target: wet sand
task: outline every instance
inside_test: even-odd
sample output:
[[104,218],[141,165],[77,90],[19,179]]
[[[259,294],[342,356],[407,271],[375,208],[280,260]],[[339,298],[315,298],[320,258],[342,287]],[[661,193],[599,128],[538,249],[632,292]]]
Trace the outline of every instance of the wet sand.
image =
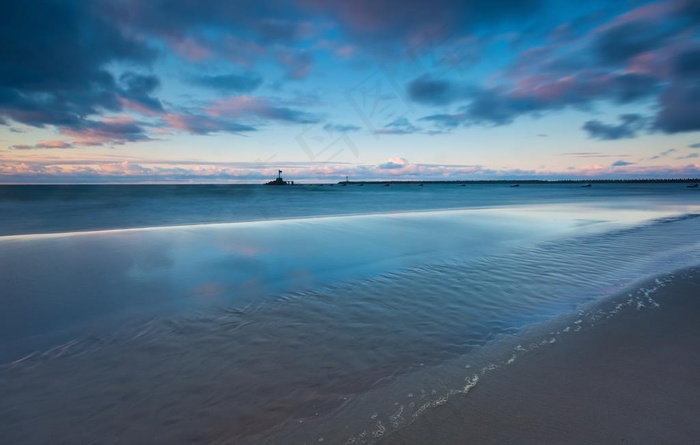
[[510,365],[487,375],[467,395],[450,398],[447,403],[426,413],[411,424],[388,435],[379,443],[386,444],[539,444],[543,443],[594,444],[630,443],[635,444],[697,444],[700,436],[700,269],[689,269],[675,274],[673,281],[653,295],[660,307],[626,311],[597,323],[545,347],[529,352]]

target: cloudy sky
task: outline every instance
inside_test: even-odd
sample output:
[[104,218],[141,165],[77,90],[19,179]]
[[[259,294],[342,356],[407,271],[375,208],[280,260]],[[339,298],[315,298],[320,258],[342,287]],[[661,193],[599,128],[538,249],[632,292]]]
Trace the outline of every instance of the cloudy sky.
[[454,179],[612,177],[700,177],[700,0],[615,1],[545,0],[271,0],[25,0],[0,4],[0,182],[262,182],[282,167],[287,178],[303,182],[355,179]]

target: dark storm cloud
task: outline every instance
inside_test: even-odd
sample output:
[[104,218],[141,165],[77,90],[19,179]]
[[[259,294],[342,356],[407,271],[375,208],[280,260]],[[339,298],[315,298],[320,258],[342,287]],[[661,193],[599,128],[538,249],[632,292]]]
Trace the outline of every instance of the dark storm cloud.
[[[114,143],[148,140],[148,127],[140,123],[101,119],[101,115],[118,113],[125,110],[153,116],[166,114],[163,104],[157,96],[160,80],[156,75],[137,72],[149,68],[156,56],[156,51],[146,43],[156,38],[177,42],[198,31],[219,27],[244,33],[250,31],[262,43],[304,38],[314,31],[306,22],[285,19],[284,14],[289,8],[287,2],[237,2],[234,8],[230,3],[215,1],[192,2],[175,0],[134,1],[82,0],[71,1],[51,0],[30,0],[21,2],[0,2],[0,38],[4,44],[0,46],[0,119],[4,123],[13,121],[36,127],[53,126],[61,132],[87,144]],[[199,76],[193,80],[200,85],[230,92],[249,92],[259,87],[263,79],[254,74]],[[198,133],[217,131],[239,132],[255,130],[252,126],[229,121],[219,117],[182,115],[179,126]],[[291,77],[301,78],[307,75],[312,65],[311,54],[289,50],[280,56]],[[265,113],[274,113],[269,119],[306,123],[310,121],[305,115],[296,115],[282,107],[261,107],[256,109],[258,117],[265,117]],[[131,70],[115,73],[115,66],[129,66]]]
[[700,130],[700,85],[696,82],[687,81],[689,82],[679,82],[672,85],[661,94],[659,98],[660,110],[656,117],[655,128],[666,133],[674,133],[696,131]]
[[97,3],[102,14],[112,20],[123,30],[161,40],[179,56],[192,61],[203,61],[212,58],[227,59],[241,65],[252,66],[262,58],[272,56],[287,69],[288,77],[294,79],[306,77],[312,65],[311,55],[299,50],[294,46],[315,35],[318,31],[300,7],[293,2],[278,0],[269,0],[262,2],[255,0],[238,0],[234,2],[215,0],[202,0],[195,2],[188,0],[122,0],[118,2],[102,0]]
[[131,72],[126,72],[120,76],[120,80],[124,87],[120,93],[121,97],[142,110],[148,112],[159,113],[164,111],[160,100],[151,95],[160,84],[159,80],[156,76],[150,75],[143,75]]
[[287,42],[301,40],[307,37],[313,33],[313,27],[309,24],[303,21],[295,22],[290,20],[278,18],[263,19],[256,23],[255,27],[260,36],[262,41],[267,43],[280,42],[286,43]]
[[[111,23],[96,13],[91,1],[28,0],[20,2],[0,2],[0,73],[0,115],[31,126],[55,125],[60,127],[80,124],[85,116],[98,114],[105,110],[114,111],[122,108],[119,99],[121,92],[114,78],[104,67],[111,62],[127,62],[144,65],[152,61],[155,54],[143,41],[127,37]],[[125,94],[134,94],[137,100],[145,99],[136,91],[128,91],[128,85]]]
[[681,77],[685,77],[694,76],[696,79],[700,77],[700,47],[696,47],[685,51],[678,55],[674,61],[673,66],[674,74]]
[[[610,96],[613,101],[619,104],[624,104],[648,97],[659,92],[661,81],[657,78],[650,75],[638,73],[625,73],[623,74],[617,74],[610,76],[609,91]],[[601,89],[600,94],[606,94]]]
[[658,47],[662,44],[662,33],[642,22],[633,22],[611,28],[600,35],[595,43],[595,48],[599,57],[603,63],[616,64],[622,64],[633,57]]
[[453,84],[445,80],[433,79],[428,76],[423,76],[414,80],[408,84],[408,94],[411,99],[416,102],[432,105],[446,105],[458,99],[455,95]]
[[644,129],[646,125],[646,120],[643,116],[636,114],[624,114],[619,117],[621,123],[616,125],[614,124],[606,124],[596,120],[587,121],[582,127],[588,134],[591,138],[603,140],[615,140],[636,137],[638,133]]
[[497,2],[490,0],[436,0],[432,1],[410,0],[357,0],[353,1],[333,0],[301,0],[300,4],[307,6],[311,9],[328,15],[337,21],[348,36],[357,41],[372,42],[378,45],[382,45],[388,42],[408,42],[417,38],[424,38],[428,36],[439,37],[476,29],[482,26],[492,25],[510,19],[517,20],[530,15],[539,9],[544,2],[539,0],[504,0]]
[[193,76],[191,79],[192,83],[204,87],[224,92],[230,92],[247,93],[259,88],[263,81],[260,75],[253,73],[238,74],[234,73],[229,74],[215,75],[207,75]]
[[215,29],[226,32],[241,31],[253,34],[259,40],[288,40],[305,36],[300,29],[302,24],[292,19],[301,17],[297,9],[291,2],[279,0],[269,0],[262,2],[255,0],[237,0],[233,2],[226,2],[218,0],[201,0],[197,1],[183,0],[121,0],[117,2],[108,0],[98,0],[98,4],[101,12],[124,28],[138,30],[151,35],[179,39],[198,31]]
[[[537,98],[531,95],[514,95],[500,91],[495,89],[479,91],[472,96],[470,104],[462,108],[463,114],[467,123],[471,123],[491,125],[503,125],[510,124],[517,117],[521,115],[538,112],[548,108],[548,103]],[[557,108],[559,105],[558,101],[552,101],[549,105],[553,108]]]
[[673,61],[673,75],[670,85],[658,96],[659,111],[654,125],[657,130],[667,133],[691,132],[700,130],[700,50],[697,46],[679,54]]

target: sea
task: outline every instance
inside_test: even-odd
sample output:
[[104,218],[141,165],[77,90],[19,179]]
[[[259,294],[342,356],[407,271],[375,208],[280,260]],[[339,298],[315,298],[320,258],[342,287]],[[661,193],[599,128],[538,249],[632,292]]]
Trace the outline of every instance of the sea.
[[[576,183],[502,184],[354,184],[275,186],[253,185],[0,185],[0,443],[169,443],[264,444],[375,443],[454,397],[466,397],[484,378],[533,349],[564,338],[601,317],[590,308],[602,301],[625,296],[605,317],[623,310],[650,310],[663,304],[652,296],[664,281],[642,288],[649,279],[700,264],[700,192],[681,183],[597,183],[588,188]],[[564,332],[541,332],[537,328],[560,318],[573,320]]]

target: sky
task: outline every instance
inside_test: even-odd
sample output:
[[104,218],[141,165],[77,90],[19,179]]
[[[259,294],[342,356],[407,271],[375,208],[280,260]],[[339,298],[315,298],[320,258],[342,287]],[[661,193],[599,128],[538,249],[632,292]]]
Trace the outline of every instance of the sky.
[[283,169],[285,179],[306,182],[350,180],[665,178],[700,177],[700,0],[617,1],[529,0],[270,0],[25,0],[0,3],[0,183],[262,183]]

